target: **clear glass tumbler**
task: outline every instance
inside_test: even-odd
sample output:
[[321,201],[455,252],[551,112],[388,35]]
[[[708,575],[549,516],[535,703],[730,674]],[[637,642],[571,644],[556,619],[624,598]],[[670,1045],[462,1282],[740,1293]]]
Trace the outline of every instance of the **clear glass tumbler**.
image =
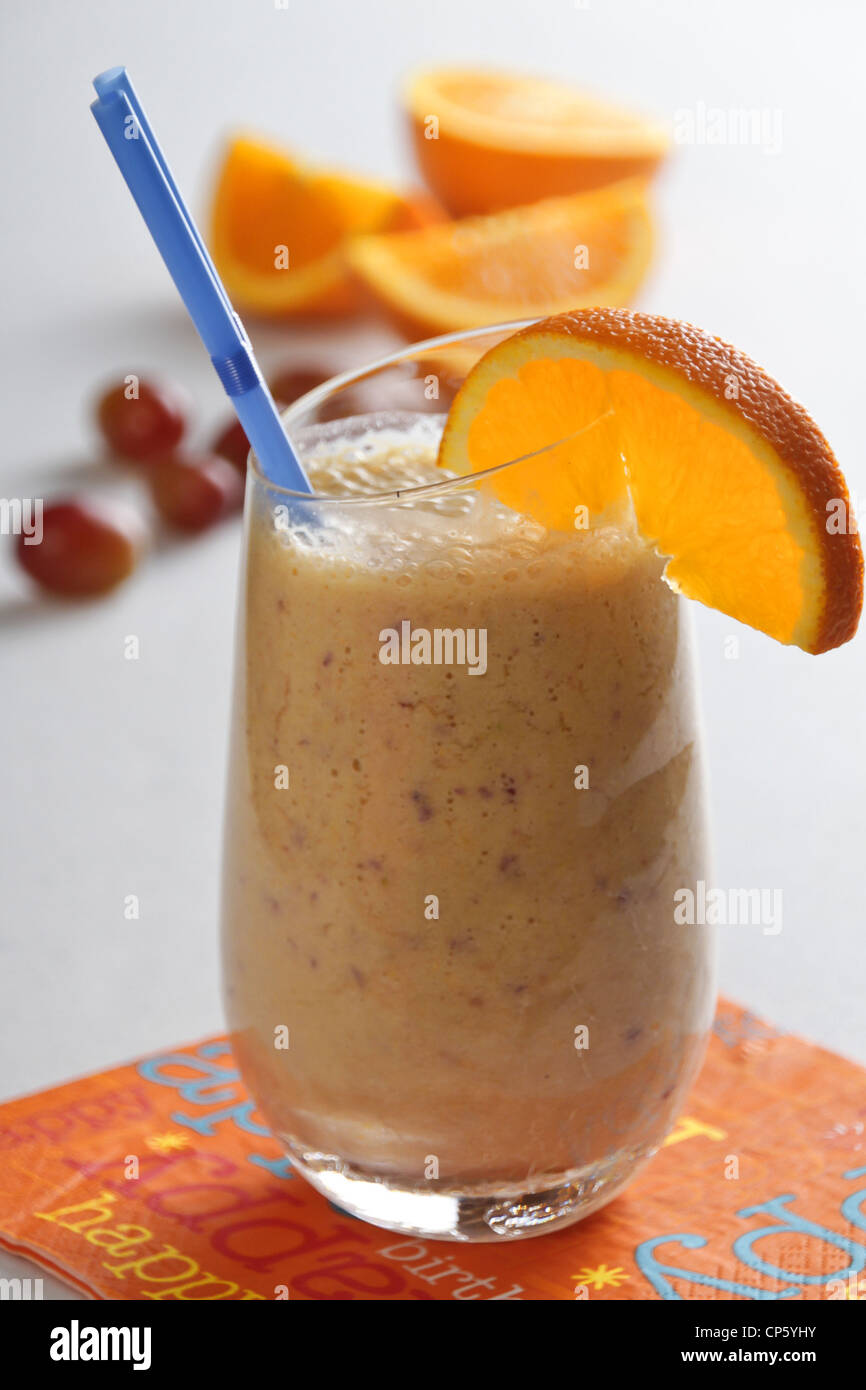
[[[436,468],[436,450],[449,400],[478,356],[517,325],[425,343],[308,393],[283,418],[314,482],[315,496],[303,498],[273,486],[250,460],[225,849],[223,942],[226,1007],[237,1061],[258,1107],[299,1172],[340,1207],[385,1228],[438,1238],[488,1241],[533,1235],[576,1221],[608,1201],[658,1147],[675,1120],[702,1057],[714,1005],[714,955],[710,928],[676,923],[674,893],[708,875],[689,630],[683,604],[661,579],[662,561],[636,536],[631,515],[605,516],[571,532],[553,531],[498,501],[495,475],[451,478]],[[542,455],[506,467],[539,471],[560,464]]]

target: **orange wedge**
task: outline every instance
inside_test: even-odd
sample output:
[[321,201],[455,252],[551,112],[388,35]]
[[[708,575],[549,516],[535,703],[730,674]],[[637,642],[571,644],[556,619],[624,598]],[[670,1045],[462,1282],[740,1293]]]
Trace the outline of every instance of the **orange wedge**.
[[443,68],[414,74],[405,85],[404,98],[416,159],[427,184],[455,217],[492,212],[541,199],[584,191],[633,176],[649,177],[666,153],[670,141],[662,126],[582,93],[561,82],[492,71]]
[[439,464],[460,473],[480,471],[554,445],[558,446],[492,476],[491,484],[506,503],[562,530],[574,526],[577,507],[600,514],[629,494],[640,533],[668,561],[664,576],[674,589],[786,643],[816,654],[847,641],[855,633],[862,605],[863,559],[846,485],[830,447],[806,411],[743,353],[693,327],[673,320],[621,310],[594,309],[565,314],[516,333],[489,351],[473,368],[452,404],[441,444]]
[[351,267],[388,312],[411,334],[437,333],[553,314],[573,305],[627,303],[642,280],[652,255],[652,225],[642,182],[634,180],[592,193],[550,200],[487,217],[469,219],[400,234],[359,237],[350,242],[347,253]]
[[339,172],[305,167],[280,148],[253,139],[237,138],[229,145],[219,173],[211,218],[211,247],[214,259],[230,295],[240,308],[271,316],[344,314],[357,307],[360,297],[345,268],[344,249],[347,237],[360,233],[417,227],[444,216],[429,195],[404,196],[385,184]]

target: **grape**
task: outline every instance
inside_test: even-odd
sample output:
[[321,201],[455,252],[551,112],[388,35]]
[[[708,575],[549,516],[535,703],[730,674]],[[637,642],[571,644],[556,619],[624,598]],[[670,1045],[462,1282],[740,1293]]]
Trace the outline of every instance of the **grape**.
[[[287,369],[276,376],[270,384],[273,397],[281,411],[302,395],[329,377],[328,371]],[[250,446],[247,436],[239,420],[235,417],[219,432],[212,445],[212,452],[226,459],[241,472],[245,474]]]
[[250,448],[247,436],[239,420],[235,417],[219,434],[214,441],[212,447],[213,453],[227,460],[243,474],[246,470],[247,458]]
[[205,455],[192,458],[177,456],[164,458],[155,462],[149,472],[149,481],[156,508],[164,520],[177,529],[192,533],[205,530],[231,511],[239,509],[243,502],[244,482],[237,469],[222,457]]
[[133,389],[124,382],[105,391],[98,404],[97,416],[100,429],[111,450],[124,458],[138,462],[145,462],[172,451],[183,437],[187,423],[186,398],[174,388],[165,384],[141,378],[137,384],[137,395],[127,398],[127,391]]
[[332,372],[327,370],[287,368],[276,375],[269,383],[273,397],[281,407],[285,407],[329,378]]
[[89,596],[106,593],[124,580],[135,567],[145,534],[143,525],[135,514],[116,504],[97,503],[86,499],[71,499],[45,505],[42,521],[42,538],[39,544],[26,544],[24,535],[17,537],[16,558],[28,575],[45,589],[60,596]]

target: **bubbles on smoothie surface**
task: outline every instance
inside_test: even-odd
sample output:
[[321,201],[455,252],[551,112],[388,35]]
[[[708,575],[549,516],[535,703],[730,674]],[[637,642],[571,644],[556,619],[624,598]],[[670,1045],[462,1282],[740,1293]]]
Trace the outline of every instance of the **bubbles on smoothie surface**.
[[381,429],[373,416],[365,429],[362,421],[344,422],[346,434],[334,434],[334,424],[321,427],[321,439],[304,451],[304,464],[316,495],[353,501],[347,508],[323,503],[317,512],[317,525],[293,524],[283,516],[277,529],[281,543],[290,551],[334,567],[334,573],[344,580],[350,573],[397,576],[397,583],[408,584],[414,574],[449,583],[470,584],[485,574],[513,582],[520,572],[542,575],[548,561],[569,564],[578,553],[606,570],[634,551],[634,538],[613,526],[581,531],[549,531],[532,517],[507,508],[484,483],[471,482],[413,496],[411,490],[452,481],[459,475],[437,467],[438,443],[444,417],[426,415]]

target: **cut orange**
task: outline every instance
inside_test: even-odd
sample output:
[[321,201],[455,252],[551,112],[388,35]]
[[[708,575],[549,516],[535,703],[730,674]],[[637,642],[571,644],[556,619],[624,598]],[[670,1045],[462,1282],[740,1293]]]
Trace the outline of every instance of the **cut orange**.
[[305,167],[281,149],[254,139],[237,138],[229,146],[220,170],[211,218],[211,250],[228,292],[239,308],[269,315],[323,315],[350,312],[360,299],[348,273],[343,255],[346,238],[356,233],[399,230],[422,225],[439,217],[434,201],[425,195],[404,197],[386,184],[339,172]]
[[664,577],[677,590],[777,639],[815,653],[840,645],[855,633],[862,605],[863,559],[846,485],[829,445],[805,410],[743,353],[689,325],[641,313],[596,309],[569,313],[521,330],[489,351],[471,371],[451,407],[440,449],[439,464],[460,473],[480,471],[557,446],[491,476],[491,484],[505,503],[562,530],[574,526],[577,507],[600,513],[630,494],[639,532],[668,561]]
[[573,305],[626,303],[642,281],[651,257],[652,227],[642,182],[632,180],[589,194],[551,200],[483,218],[473,218],[401,234],[360,237],[350,243],[347,253],[351,266],[373,294],[402,326],[415,335],[478,327],[514,319],[550,315]]
[[420,229],[432,225],[446,222],[450,220],[443,206],[430,194],[422,190],[410,190],[402,196],[387,223],[382,230],[386,232],[396,232]]
[[406,84],[404,97],[416,159],[426,182],[455,217],[494,212],[541,199],[584,191],[633,176],[649,177],[667,151],[669,141],[665,130],[657,123],[595,99],[561,82],[492,71],[445,68],[415,73]]

